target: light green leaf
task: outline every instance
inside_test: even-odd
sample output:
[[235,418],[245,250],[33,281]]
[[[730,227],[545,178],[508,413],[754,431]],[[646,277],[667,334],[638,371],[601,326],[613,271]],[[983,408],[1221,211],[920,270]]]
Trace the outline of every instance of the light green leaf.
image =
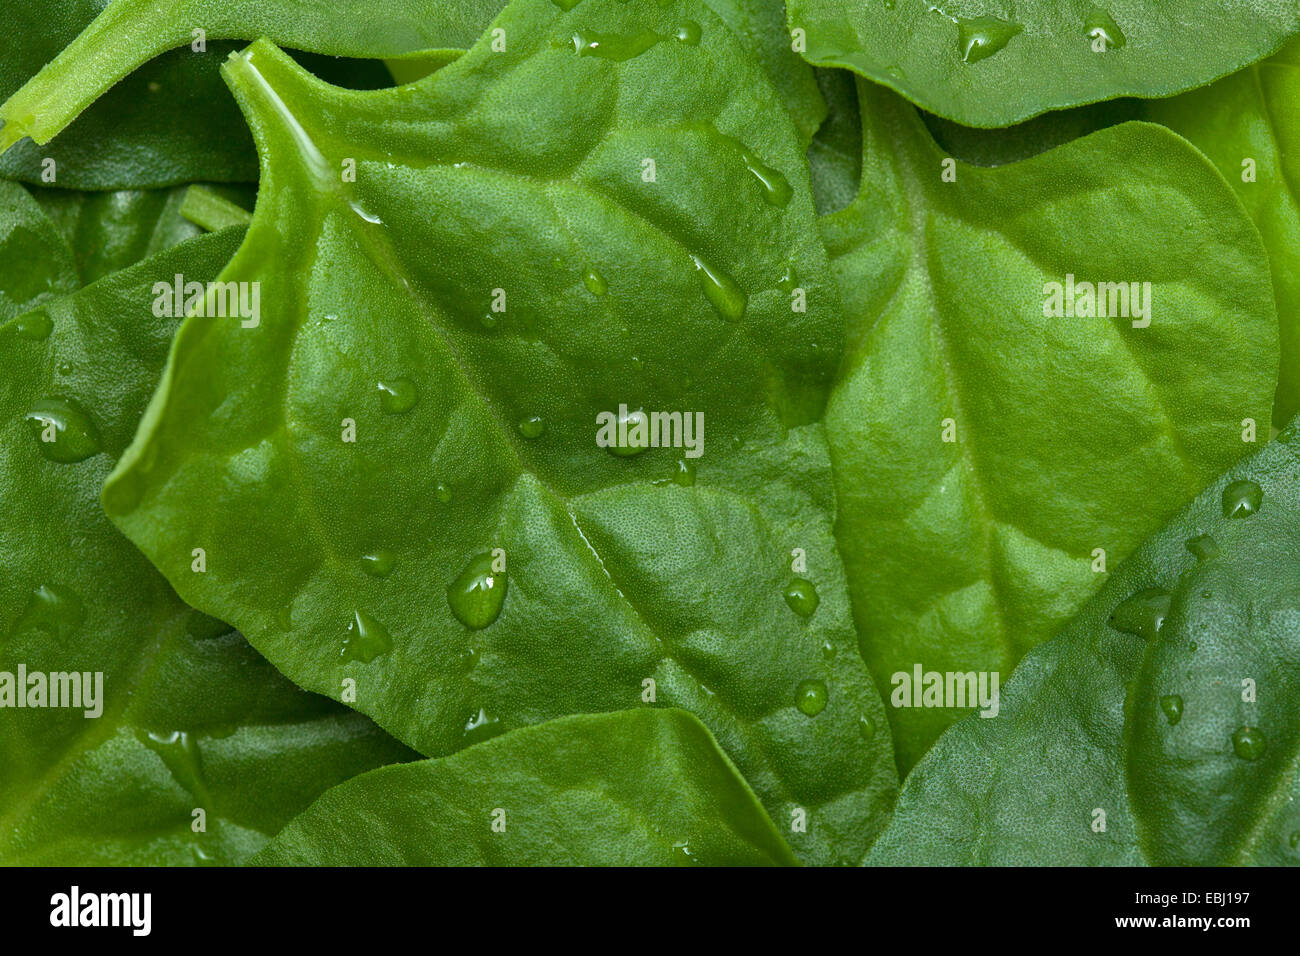
[[[850,319],[850,348],[826,417],[839,493],[838,540],[846,562],[863,651],[884,694],[894,694],[897,674],[1008,672],[1026,650],[1055,633],[1101,585],[1108,571],[1225,467],[1249,450],[1249,422],[1266,441],[1277,366],[1277,325],[1260,237],[1230,190],[1204,157],[1165,129],[1141,123],[1114,127],[1018,164],[991,169],[952,164],[953,182],[944,181],[945,161],[911,107],[887,91],[861,83],[865,141],[863,191],[853,205],[822,222]],[[1045,317],[1049,282],[1065,284],[1068,276],[1090,283],[1150,283],[1150,317]],[[933,707],[889,707],[900,766],[906,771],[962,710]]]
[[1052,0],[1015,4],[1005,0],[790,0],[790,28],[805,31],[806,58],[816,65],[844,67],[894,90],[926,110],[968,126],[1006,127],[1044,112],[1125,96],[1162,97],[1203,85],[1266,57],[1300,29],[1300,8],[1291,0]]
[[[194,318],[183,325],[162,384],[138,437],[104,490],[107,510],[195,606],[234,623],[293,681],[333,697],[353,678],[358,708],[428,756],[451,753],[490,733],[575,713],[621,710],[651,701],[698,713],[783,827],[808,825],[790,838],[806,861],[856,860],[891,803],[895,778],[879,699],[858,653],[832,528],[834,504],[820,412],[840,351],[843,319],[816,228],[803,151],[771,85],[712,11],[697,1],[650,5],[587,0],[568,13],[547,0],[518,0],[495,23],[514,39],[502,53],[487,39],[424,81],[389,92],[357,93],[321,85],[263,42],[226,68],[267,160],[250,236],[222,279],[261,284],[261,323]],[[599,447],[598,416],[620,410],[704,416],[703,446],[651,448],[630,456]],[[207,548],[208,572],[190,571],[192,548]],[[355,184],[340,175],[356,159]]]
[[685,711],[665,709],[567,717],[516,731],[448,757],[375,770],[332,789],[295,820],[252,861],[257,866],[364,866],[387,865],[448,866],[684,866],[798,865],[796,859],[742,777],[699,721]]
[[[1300,863],[1297,763],[1300,741],[1297,623],[1300,618],[1300,442],[1294,425],[1254,457],[1232,469],[1131,557],[1061,635],[1027,654],[1005,689],[996,719],[967,718],[950,729],[907,779],[892,824],[871,852],[871,863],[941,865],[1295,865]],[[1241,511],[1242,502],[1259,500],[1255,513]]]
[[[6,503],[0,535],[0,787],[0,863],[34,865],[235,863],[247,857],[323,790],[349,776],[410,754],[367,720],[286,682],[235,633],[181,604],[165,581],[102,514],[99,489],[116,456],[129,441],[164,361],[175,322],[152,315],[153,283],[181,273],[194,282],[212,278],[239,245],[238,231],[188,241],[71,294],[54,297],[0,325],[0,499]],[[77,285],[72,250],[65,245],[48,218],[38,232],[49,245],[23,244],[28,277],[57,267],[53,289]],[[80,707],[23,707],[36,688],[18,675],[76,674],[87,694]],[[139,245],[107,196],[108,213],[97,228],[94,199],[76,220],[81,234],[122,239],[117,255]],[[118,197],[137,213],[135,238],[170,234],[150,218],[167,200]],[[23,206],[19,220],[26,229],[41,210],[16,184],[0,184],[6,205],[0,223],[13,221],[7,210]],[[9,288],[10,274],[0,270],[0,288]],[[52,677],[43,702],[52,704]]]

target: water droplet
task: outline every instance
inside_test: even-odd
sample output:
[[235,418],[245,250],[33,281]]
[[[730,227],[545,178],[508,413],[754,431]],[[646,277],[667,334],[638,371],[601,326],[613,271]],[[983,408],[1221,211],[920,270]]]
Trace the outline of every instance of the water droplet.
[[40,451],[49,460],[65,464],[80,462],[100,452],[101,448],[99,435],[88,413],[73,400],[57,397],[50,397],[35,402],[25,416],[30,432],[36,440]]
[[1104,49],[1122,49],[1126,42],[1126,37],[1119,26],[1107,11],[1094,7],[1085,20],[1084,27],[1086,35],[1093,41],[1104,40]]
[[620,407],[613,443],[606,446],[610,453],[620,457],[631,457],[641,454],[650,446],[650,418],[642,409],[630,410]]
[[42,341],[48,338],[53,329],[53,323],[48,314],[42,311],[38,311],[21,316],[13,322],[14,331],[21,337],[33,341]]
[[484,709],[480,708],[477,713],[468,720],[464,728],[464,735],[467,745],[480,742],[498,735],[506,729],[501,725],[498,719],[489,715]]
[[494,558],[492,552],[483,552],[472,558],[461,573],[448,587],[447,592],[450,609],[457,619],[467,627],[477,630],[487,627],[497,619],[506,597],[508,578],[504,571],[498,572],[493,569]]
[[415,384],[407,378],[395,378],[379,382],[377,386],[381,394],[381,409],[387,414],[401,414],[409,411],[417,404],[418,394]]
[[1007,22],[995,17],[983,16],[972,18],[957,18],[959,50],[965,63],[974,63],[992,56],[1006,47],[1010,40],[1024,30],[1021,25]]
[[1186,541],[1186,547],[1195,557],[1199,561],[1206,561],[1219,556],[1220,550],[1216,541],[1208,534],[1203,534],[1191,538]]
[[450,488],[445,484],[440,482],[436,484],[434,491],[435,498],[441,503],[445,504],[451,502],[452,494]]
[[364,555],[361,559],[362,569],[372,577],[382,578],[390,574],[396,564],[396,556],[391,552],[382,550],[371,554]]
[[487,329],[493,329],[499,324],[499,318],[497,313],[487,312],[480,319],[482,326]]
[[810,717],[816,716],[825,708],[828,698],[828,692],[825,683],[819,680],[805,680],[800,683],[796,689],[796,705],[801,712]]
[[819,604],[819,596],[815,586],[812,582],[802,578],[796,578],[787,587],[784,593],[785,601],[795,613],[804,618],[809,618],[815,611]]
[[587,289],[594,295],[604,295],[608,290],[608,286],[607,282],[600,272],[594,269],[588,268],[583,276],[583,282]]
[[1198,646],[1197,642],[1193,641],[1189,643],[1189,650],[1194,653],[1198,650]]
[[137,731],[136,736],[139,741],[158,755],[177,783],[188,792],[196,796],[203,796],[205,789],[201,768],[201,760],[197,743],[191,734],[183,731],[161,732],[151,732]]
[[546,424],[544,419],[539,416],[531,416],[521,420],[518,424],[518,429],[520,433],[524,438],[529,440],[536,439],[542,436],[546,430]]
[[673,862],[675,866],[696,866],[697,862],[688,843],[684,842],[681,842],[672,844],[672,850]]
[[697,22],[686,20],[674,30],[674,38],[679,41],[687,45],[694,46],[698,45],[702,37],[702,27]]
[[797,273],[793,265],[787,265],[781,276],[777,281],[777,288],[786,293],[792,293],[798,286],[798,278]]
[[686,459],[679,459],[676,464],[676,468],[673,475],[673,481],[678,485],[684,487],[689,487],[694,485],[696,480],[696,466],[694,462]]
[[1228,518],[1246,518],[1255,514],[1262,507],[1263,491],[1260,485],[1250,480],[1239,480],[1229,483],[1224,489],[1222,495],[1222,507],[1223,515]]
[[1137,592],[1119,604],[1112,613],[1109,619],[1110,626],[1119,631],[1139,636],[1147,640],[1155,639],[1168,614],[1172,599],[1170,593],[1160,588],[1146,588]]
[[368,223],[379,225],[383,224],[382,219],[378,216],[369,212],[358,201],[351,201],[349,204],[352,210],[362,219]]
[[645,31],[630,35],[608,34],[589,31],[572,33],[571,41],[574,52],[581,56],[591,56],[618,62],[622,62],[640,55],[667,38],[652,31]]
[[876,734],[876,725],[873,719],[866,716],[862,716],[859,721],[859,732],[864,739],[871,739]]
[[61,362],[57,367],[58,374],[65,377],[71,375],[74,370],[74,365],[70,362]]
[[345,661],[358,661],[362,663],[370,663],[379,656],[391,650],[393,643],[392,637],[384,625],[364,611],[355,610],[353,621],[349,624],[340,657]]
[[11,635],[15,636],[37,630],[44,632],[56,638],[67,638],[80,627],[85,617],[84,603],[78,594],[71,589],[57,584],[42,584],[32,591],[24,610],[11,629]]
[[1178,724],[1182,716],[1184,703],[1181,695],[1164,695],[1159,698],[1159,705],[1171,727]]
[[1266,747],[1266,741],[1262,732],[1257,728],[1246,726],[1242,726],[1233,733],[1232,738],[1233,750],[1237,757],[1250,761],[1256,760],[1263,754]]
[[758,155],[751,150],[741,146],[741,156],[748,170],[759,182],[763,189],[764,198],[768,204],[779,208],[787,205],[793,193],[792,188],[784,175],[777,170],[765,164]]
[[692,255],[691,258],[695,265],[701,286],[707,299],[722,318],[729,321],[738,321],[743,317],[747,304],[747,296],[732,277],[716,269],[699,256]]
[[1300,830],[1292,832],[1289,837],[1289,843],[1292,849],[1300,848]]

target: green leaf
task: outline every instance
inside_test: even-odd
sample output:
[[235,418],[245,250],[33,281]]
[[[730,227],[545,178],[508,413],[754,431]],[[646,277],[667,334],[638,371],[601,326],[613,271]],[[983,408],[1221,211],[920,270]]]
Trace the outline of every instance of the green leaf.
[[460,866],[799,865],[744,779],[695,716],[679,710],[665,709],[573,716],[518,730],[448,757],[375,770],[332,789],[289,825],[251,862],[257,866]]
[[808,149],[813,191],[817,210],[823,215],[839,211],[849,204],[859,192],[862,167],[862,125],[854,75],[846,70],[817,69],[816,78],[828,107],[828,117],[817,131]]
[[1300,42],[1292,42],[1275,56],[1205,88],[1164,100],[1125,100],[1046,115],[1006,130],[974,130],[931,117],[925,119],[940,144],[954,156],[981,165],[998,165],[1023,159],[1101,128],[1131,119],[1162,123],[1189,140],[1211,160],[1233,188],[1261,234],[1268,253],[1279,316],[1282,361],[1272,420],[1279,428],[1300,411],[1300,158]]
[[[0,176],[30,183],[78,189],[150,188],[194,180],[232,182],[255,180],[258,166],[253,143],[239,111],[220,78],[219,66],[238,45],[214,39],[201,53],[190,48],[191,39],[186,37],[184,50],[163,54],[130,74],[81,115],[66,131],[45,146],[24,141],[0,157]],[[80,34],[104,9],[106,0],[6,0],[6,29],[0,37],[0,101],[10,97]],[[358,89],[392,84],[381,63],[300,54],[299,61],[327,80]]]
[[1258,228],[1268,252],[1280,323],[1282,361],[1273,421],[1280,426],[1300,412],[1300,41],[1291,43],[1278,55],[1207,88],[1168,100],[1145,103],[1146,115],[1186,137],[1212,160],[1232,186]]
[[[949,730],[907,779],[892,823],[868,861],[881,864],[1112,865],[1294,865],[1300,862],[1300,817],[1295,766],[1300,745],[1297,621],[1300,617],[1300,439],[1293,425],[1255,456],[1233,468],[1134,554],[1060,635],[1026,655],[1004,691],[996,719],[967,718]],[[1254,514],[1238,508],[1262,489]]]
[[[1109,570],[1251,445],[1242,442],[1250,419],[1266,439],[1277,367],[1277,329],[1265,258],[1258,235],[1230,190],[1201,154],[1164,128],[1137,123],[1111,128],[1021,163],[990,170],[954,164],[955,182],[944,182],[944,160],[911,107],[889,92],[860,83],[865,135],[863,191],[853,205],[822,222],[850,319],[850,347],[826,417],[839,494],[838,539],[846,565],[865,656],[883,692],[920,665],[925,672],[1008,672],[1025,651],[1054,634],[1100,586]],[[1151,282],[1149,326],[1140,318],[1045,317],[1049,281],[1064,284],[1070,274],[1080,282]],[[961,711],[946,707],[892,707],[899,766],[906,771]]]
[[0,321],[12,318],[55,296],[73,291],[79,286],[77,267],[72,251],[58,229],[24,188],[16,184],[0,182]]
[[[237,231],[187,241],[73,293],[45,299],[39,308],[0,322],[0,499],[7,503],[0,533],[0,763],[0,864],[79,865],[239,862],[326,788],[352,775],[410,754],[367,720],[286,682],[235,633],[181,604],[163,578],[110,523],[97,504],[100,487],[116,456],[128,443],[165,359],[174,322],[152,316],[153,282],[182,273],[194,282],[212,278],[236,249],[241,234]],[[100,673],[103,689],[79,708],[17,708],[31,688],[18,674],[72,674],[91,692]],[[57,269],[51,289],[78,285],[72,254],[47,218],[38,243],[22,245],[28,277]],[[116,221],[111,195],[101,227],[91,225],[101,202],[93,198],[77,219],[79,234],[131,238],[125,221]],[[27,229],[40,210],[19,185],[4,183],[1,225],[15,218]],[[135,239],[175,234],[153,228],[152,212],[170,203],[159,197],[124,196],[124,204],[141,212]],[[196,808],[204,811],[205,832],[194,832]],[[11,277],[0,269],[0,288]]]
[[1008,126],[1045,112],[1125,96],[1161,97],[1186,91],[1238,70],[1274,52],[1288,37],[1300,32],[1300,10],[1292,0],[1062,0],[1027,4],[988,3],[981,0],[790,0],[789,17],[792,29],[805,31],[806,58],[816,65],[844,67],[894,90],[926,110],[970,127]]
[[[118,81],[164,51],[194,42],[193,31],[199,24],[209,38],[253,40],[264,37],[280,45],[347,57],[385,57],[398,82],[411,82],[445,65],[474,43],[504,6],[504,0],[443,0],[432,17],[419,0],[375,4],[372,0],[345,0],[326,18],[314,5],[300,0],[180,0],[164,5],[145,0],[116,0],[66,50],[0,109],[0,154],[24,135],[44,144]],[[753,51],[779,90],[806,144],[827,114],[810,67],[792,51],[782,0],[707,0],[708,4]],[[153,173],[118,173],[112,187],[168,185],[186,179],[228,180],[251,177],[235,159],[219,166],[214,160],[225,157],[224,140],[232,136],[242,147],[246,140],[243,129],[224,123],[189,124],[206,127],[208,141],[194,144],[196,156],[169,157],[174,167]],[[131,79],[133,96],[119,96],[111,113],[130,112],[141,99],[157,99],[161,89],[195,103],[222,99],[213,95],[211,71],[193,71],[180,60],[166,60],[167,75]],[[31,6],[44,0],[18,0],[33,32],[37,30],[46,42],[20,45],[11,60],[30,68],[18,77],[20,83],[71,40],[68,24],[89,22],[81,7],[102,7],[102,0],[80,0],[80,6],[45,25]],[[139,150],[194,136],[182,124],[188,120],[188,109],[175,129],[113,138],[96,126],[73,141],[93,140],[97,147],[108,143],[138,161]],[[42,153],[31,144],[18,167],[35,183]],[[79,149],[68,154],[77,170],[74,187],[95,188],[85,181],[86,153]],[[0,95],[11,94],[18,84],[5,88],[6,73],[0,73]],[[166,167],[168,155],[151,156],[151,165]],[[188,162],[189,175],[180,175],[179,162]],[[322,73],[323,78],[346,86],[344,81]],[[46,37],[62,36],[62,42],[51,43]]]
[[[261,283],[261,323],[193,318],[184,324],[150,415],[104,491],[108,512],[190,602],[237,625],[293,681],[337,697],[346,678],[357,681],[356,707],[429,757],[452,753],[488,733],[575,713],[626,709],[652,700],[699,714],[785,829],[806,812],[808,829],[790,836],[805,861],[856,860],[880,825],[896,784],[880,702],[857,650],[832,525],[834,503],[820,413],[841,347],[842,315],[816,228],[803,150],[769,82],[711,10],[698,2],[646,5],[587,0],[567,13],[548,0],[521,0],[495,21],[513,39],[498,53],[489,38],[418,85],[362,94],[326,87],[262,42],[226,68],[267,160],[253,226],[223,280]],[[684,448],[600,448],[597,415],[631,411],[704,415],[702,457]],[[190,572],[192,548],[207,548],[208,573]],[[355,184],[339,175],[355,158]]]

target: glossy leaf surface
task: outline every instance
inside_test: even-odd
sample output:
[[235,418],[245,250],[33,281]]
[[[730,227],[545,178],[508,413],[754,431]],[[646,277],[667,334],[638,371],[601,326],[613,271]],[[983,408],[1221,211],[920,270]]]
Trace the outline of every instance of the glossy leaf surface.
[[[214,277],[239,244],[239,232],[192,239],[78,290],[75,253],[46,218],[39,243],[23,244],[20,282],[52,271],[47,289],[65,291],[30,311],[0,317],[0,502],[0,705],[0,864],[76,865],[238,863],[323,790],[353,774],[410,754],[365,718],[290,685],[228,627],[186,608],[150,564],[111,524],[98,505],[102,480],[130,439],[163,364],[175,322],[152,316],[153,283],[180,272],[197,281]],[[75,219],[78,233],[120,240],[118,252],[175,239],[165,197],[149,203],[125,197],[138,216],[130,226],[92,199]],[[93,706],[53,708],[54,678],[45,677],[46,695],[36,698],[34,674],[72,674],[95,699]],[[4,223],[41,221],[41,209],[17,184],[0,184]],[[14,259],[0,269],[0,289],[13,289]],[[18,708],[18,697],[47,706]],[[102,693],[94,695],[95,673],[102,674]]]
[[[1265,440],[1277,370],[1277,328],[1265,258],[1257,233],[1227,185],[1202,156],[1173,134],[1153,125],[1127,123],[1022,162],[990,170],[953,163],[934,144],[913,109],[892,93],[859,83],[864,119],[863,189],[855,203],[822,222],[850,319],[850,348],[826,417],[840,498],[837,535],[846,564],[865,656],[884,694],[893,694],[897,674],[995,672],[1006,675],[1026,650],[1055,633],[1105,580],[1105,573],[1235,459],[1249,451],[1247,419]],[[1088,283],[1150,283],[1149,316],[1047,317],[1048,283],[1066,284],[1068,275]],[[889,707],[900,765],[906,771],[961,710],[933,707]]]
[[416,865],[421,866],[685,866],[798,865],[756,797],[700,722],[684,711],[648,709],[564,718],[516,731],[448,757],[375,770],[332,789],[295,820],[252,861],[257,865],[326,866]]
[[[1300,549],[1300,443],[1293,425],[1257,455],[1232,469],[1130,558],[1062,634],[1028,654],[1004,691],[998,718],[967,718],[947,732],[906,781],[893,822],[872,851],[870,862],[881,864],[1010,865],[1294,865],[1300,862],[1295,765],[1300,745],[1297,627],[1300,611],[1297,559]],[[1257,511],[1244,515],[1239,506],[1258,492]]]
[[1198,87],[1268,56],[1300,30],[1300,9],[1290,0],[1048,0],[1017,4],[976,0],[790,0],[790,27],[805,31],[806,57],[817,66],[841,66],[893,89],[926,110],[971,127],[1006,127],[1044,112],[1126,96],[1161,97]]
[[[857,649],[832,528],[834,502],[819,416],[841,346],[841,312],[818,237],[801,145],[771,85],[710,8],[695,2],[643,5],[588,0],[567,12],[548,0],[518,0],[495,23],[514,39],[499,52],[488,37],[433,77],[389,92],[359,93],[325,87],[261,42],[226,68],[265,154],[263,185],[247,241],[222,279],[262,283],[260,324],[198,318],[185,323],[144,428],[105,490],[107,510],[193,604],[234,623],[294,682],[331,696],[356,679],[358,708],[428,756],[451,753],[492,733],[573,713],[621,710],[650,700],[699,714],[784,829],[807,817],[790,839],[807,861],[854,860],[866,848],[892,798],[894,775],[880,704]],[[601,448],[597,415],[702,414],[702,447]],[[208,573],[190,571],[192,548],[207,548]],[[355,184],[341,175],[355,158]]]

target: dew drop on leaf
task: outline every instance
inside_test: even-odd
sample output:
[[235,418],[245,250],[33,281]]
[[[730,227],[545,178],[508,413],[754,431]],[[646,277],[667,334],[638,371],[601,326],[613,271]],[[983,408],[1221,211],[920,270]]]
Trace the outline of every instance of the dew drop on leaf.
[[685,487],[694,486],[696,479],[696,466],[694,462],[686,459],[678,459],[673,476],[673,480],[677,485]]
[[1084,27],[1086,35],[1093,41],[1103,40],[1106,49],[1122,49],[1126,42],[1126,38],[1120,27],[1107,11],[1100,8],[1094,7],[1085,20]]
[[797,707],[801,712],[810,717],[816,716],[823,711],[827,703],[828,697],[827,687],[822,680],[803,680],[796,689],[795,697]]
[[796,578],[786,588],[784,595],[787,604],[795,613],[804,618],[810,618],[819,605],[819,597],[816,587],[812,582],[802,578]]
[[606,280],[600,272],[592,268],[588,268],[583,275],[583,281],[585,286],[592,294],[600,296],[605,294],[608,290],[608,285]]
[[781,291],[788,293],[792,293],[798,286],[798,278],[797,273],[793,265],[787,265],[781,276],[777,281],[777,288]]
[[42,455],[52,461],[65,464],[80,462],[101,451],[100,437],[89,414],[75,401],[57,396],[36,401],[25,416],[29,431],[35,439]]
[[983,16],[972,18],[957,18],[959,47],[963,61],[967,63],[974,63],[992,56],[1006,47],[1010,40],[1023,30],[1023,26],[989,16]]
[[1159,698],[1159,705],[1170,726],[1176,726],[1181,719],[1184,703],[1181,695],[1164,695]]
[[42,341],[48,338],[54,326],[48,314],[42,311],[37,311],[20,317],[14,322],[13,327],[16,333],[22,338],[33,341]]
[[1253,481],[1245,479],[1229,483],[1224,489],[1222,495],[1222,507],[1223,515],[1228,518],[1246,518],[1255,514],[1262,507],[1263,491],[1260,485]]
[[467,627],[476,630],[487,627],[497,619],[504,603],[508,584],[507,574],[493,570],[493,555],[491,551],[481,553],[472,558],[462,572],[448,587],[447,592],[449,607],[457,619]]
[[445,504],[450,502],[452,498],[452,494],[450,488],[444,483],[440,482],[435,485],[434,492],[435,498],[441,503]]
[[676,40],[690,46],[695,46],[700,43],[702,36],[702,28],[699,23],[687,20],[678,26],[674,31],[674,36]]
[[874,720],[866,716],[862,716],[859,721],[859,732],[864,739],[871,739],[876,734],[876,726]]
[[1292,832],[1289,837],[1289,844],[1292,849],[1300,849],[1300,830]]
[[382,578],[390,574],[395,565],[396,557],[392,552],[382,550],[362,556],[361,561],[363,570],[372,577]]
[[1257,728],[1246,726],[1242,726],[1235,731],[1231,737],[1234,752],[1238,758],[1250,761],[1256,760],[1263,754],[1266,747],[1266,741],[1262,732]]
[[1137,592],[1119,604],[1112,613],[1109,619],[1110,626],[1119,631],[1135,635],[1148,640],[1155,639],[1169,611],[1172,597],[1169,592],[1159,588],[1146,588]]
[[355,610],[353,621],[349,624],[340,657],[345,661],[357,661],[368,664],[392,648],[393,642],[391,635],[383,624],[364,611]]
[[197,742],[192,735],[184,731],[158,732],[137,731],[137,739],[148,748],[158,755],[177,783],[190,794],[201,796],[205,791]]
[[480,321],[483,327],[487,329],[494,329],[498,324],[499,319],[497,313],[487,312],[481,317]]
[[695,266],[704,295],[720,316],[727,321],[738,321],[743,317],[748,303],[747,296],[734,279],[709,264],[700,256],[692,255],[691,258]]
[[417,404],[418,396],[415,384],[407,378],[395,378],[379,382],[377,387],[381,394],[381,410],[389,414],[400,414],[408,412]]
[[81,597],[72,589],[56,584],[42,584],[32,591],[24,610],[11,629],[11,637],[34,631],[42,631],[56,638],[66,638],[76,631],[85,620],[85,608]]
[[1186,540],[1186,547],[1195,557],[1199,561],[1206,561],[1219,556],[1220,550],[1216,541],[1208,534],[1201,534]]
[[518,429],[521,435],[526,439],[532,440],[541,437],[544,433],[546,429],[546,424],[544,419],[539,416],[530,416],[521,420],[518,424]]
[[497,718],[488,714],[485,709],[481,708],[466,722],[463,733],[467,745],[483,741],[499,735],[504,729]]

